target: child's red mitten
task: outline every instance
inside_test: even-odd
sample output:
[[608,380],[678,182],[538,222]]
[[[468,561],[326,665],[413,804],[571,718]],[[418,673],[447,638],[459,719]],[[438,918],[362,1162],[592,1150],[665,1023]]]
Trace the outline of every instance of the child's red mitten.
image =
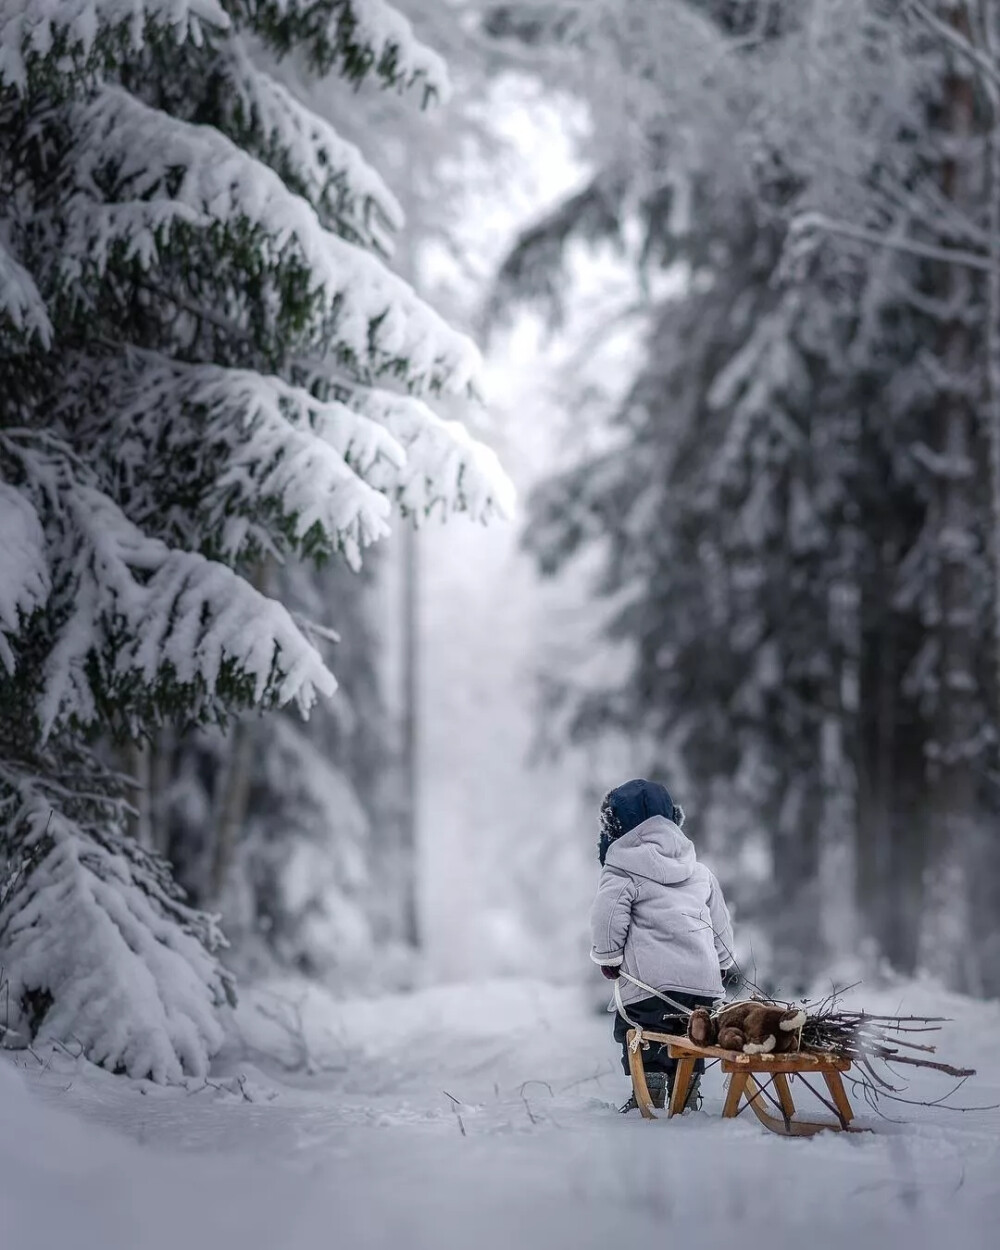
[[618,966],[601,965],[601,970],[602,974],[606,979],[615,980],[619,978],[620,972],[620,967]]

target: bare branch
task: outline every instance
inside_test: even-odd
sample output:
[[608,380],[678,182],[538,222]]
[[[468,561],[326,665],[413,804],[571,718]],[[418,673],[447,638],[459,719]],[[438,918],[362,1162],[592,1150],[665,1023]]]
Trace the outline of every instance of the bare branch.
[[963,266],[985,272],[990,272],[995,264],[989,256],[963,249],[944,247],[911,239],[895,239],[874,230],[833,219],[821,213],[812,211],[801,214],[793,220],[791,230],[793,238],[800,239],[811,231],[823,232],[945,263]]
[[907,6],[917,17],[946,43],[968,60],[996,87],[1000,88],[1000,68],[993,60],[978,49],[957,30],[945,23],[926,7],[921,0],[907,0]]

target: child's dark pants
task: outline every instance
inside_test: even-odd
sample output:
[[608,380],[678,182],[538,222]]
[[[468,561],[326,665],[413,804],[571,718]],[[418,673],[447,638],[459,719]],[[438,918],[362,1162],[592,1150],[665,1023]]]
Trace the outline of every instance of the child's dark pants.
[[[687,1018],[672,1012],[668,1004],[657,998],[650,997],[626,1005],[625,1009],[630,1018],[644,1030],[685,1036],[687,1028]],[[648,1049],[640,1050],[645,1072],[664,1072],[673,1075],[678,1061],[669,1058],[666,1046],[650,1042]],[[616,1011],[614,1022],[614,1039],[622,1045],[622,1064],[626,1075],[630,1072],[627,1040],[627,1033],[631,1026]],[[682,992],[671,992],[669,996],[682,1005],[692,1009],[699,1006],[711,1007],[715,999]],[[704,1070],[704,1060],[698,1059],[695,1065],[695,1072],[701,1074]]]

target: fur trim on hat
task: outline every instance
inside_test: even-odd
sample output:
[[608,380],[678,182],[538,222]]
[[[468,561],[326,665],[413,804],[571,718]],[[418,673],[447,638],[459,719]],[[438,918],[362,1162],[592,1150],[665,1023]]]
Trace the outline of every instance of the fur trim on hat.
[[612,842],[624,833],[611,801],[613,791],[609,791],[603,798],[600,809],[600,831],[598,849],[598,856],[600,864],[604,866],[607,852]]
[[613,842],[655,814],[671,820],[679,827],[684,826],[685,814],[679,804],[675,804],[664,784],[637,778],[611,790],[605,795],[600,807],[600,833],[598,847],[599,862],[604,865],[608,850]]

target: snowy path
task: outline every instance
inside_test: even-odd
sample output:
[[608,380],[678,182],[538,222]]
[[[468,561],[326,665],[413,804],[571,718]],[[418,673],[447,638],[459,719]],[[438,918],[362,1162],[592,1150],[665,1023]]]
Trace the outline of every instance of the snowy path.
[[[878,1134],[786,1141],[767,1134],[753,1121],[720,1122],[721,1078],[712,1073],[707,1108],[714,1114],[648,1124],[612,1113],[627,1089],[608,1040],[609,1023],[586,1012],[573,994],[530,983],[496,983],[475,991],[447,988],[390,1000],[333,1005],[314,994],[303,1012],[317,1074],[266,1075],[234,1051],[221,1061],[220,1080],[241,1074],[252,1102],[219,1088],[187,1093],[137,1087],[55,1055],[44,1069],[32,1059],[0,1060],[0,1246],[28,1250],[177,1250],[305,1250],[320,1247],[408,1250],[586,1248],[682,1240],[685,1248],[718,1245],[740,1228],[768,1247],[869,1247],[994,1246],[1000,1214],[1000,1111],[954,1113],[902,1107],[908,1124],[876,1123]],[[959,1102],[1000,1102],[1000,1007],[950,999],[946,1008],[957,1019],[946,1045],[949,1057],[981,1069]],[[242,1012],[247,1037],[273,1049],[280,1033],[246,1006]],[[928,993],[915,986],[904,996],[903,1007],[916,1012],[929,1006]],[[921,1097],[937,1096],[947,1087],[931,1078],[919,1081]],[[897,1008],[899,992],[890,1000],[865,996],[868,1006]]]

